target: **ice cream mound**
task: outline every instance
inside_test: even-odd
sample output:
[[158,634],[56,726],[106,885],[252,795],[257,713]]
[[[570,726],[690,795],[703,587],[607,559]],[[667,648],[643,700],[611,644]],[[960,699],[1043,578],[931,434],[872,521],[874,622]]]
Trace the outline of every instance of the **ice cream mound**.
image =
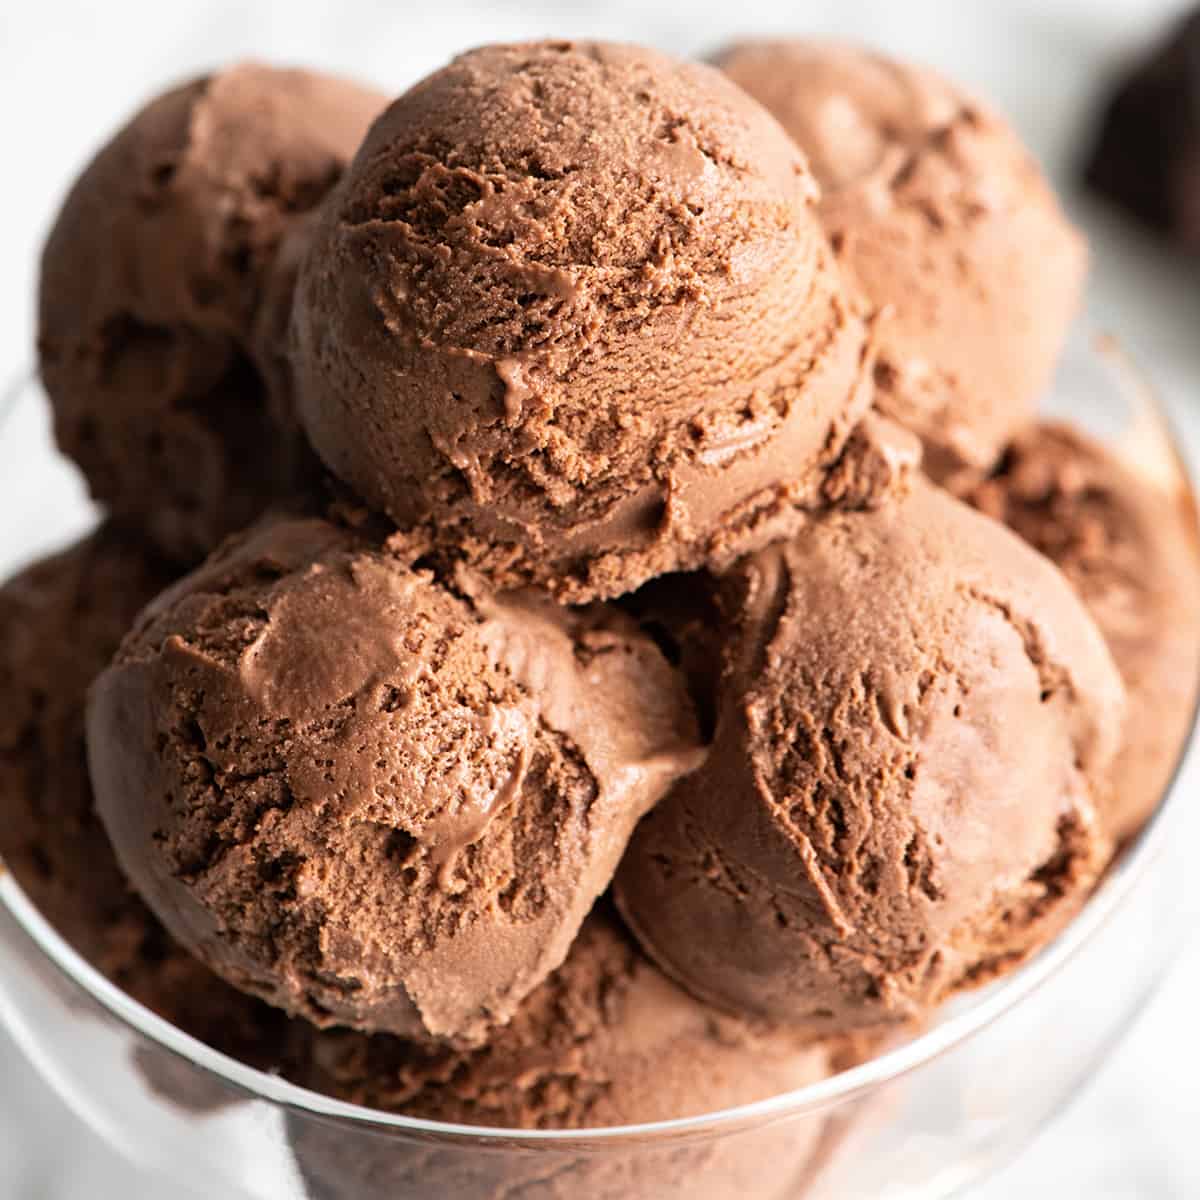
[[[815,41],[740,45],[713,67],[622,44],[542,42],[485,48],[460,56],[392,101],[346,80],[250,65],[220,70],[154,98],[98,155],[68,196],[43,256],[39,348],[58,435],[107,513],[94,535],[0,588],[0,852],[32,899],[87,959],[157,1013],[222,1050],[340,1100],[424,1121],[577,1132],[703,1114],[823,1081],[967,988],[1004,974],[1055,936],[1160,797],[1190,717],[1199,660],[1193,534],[1180,503],[1081,435],[1032,419],[1078,297],[1085,249],[1009,126],[952,82],[865,50]],[[794,1197],[813,1164],[820,1123],[619,1153],[550,1172],[534,1153],[497,1174],[487,1156],[383,1136],[368,1155],[332,1122],[293,1120],[291,1146],[312,1196],[354,1200],[368,1188],[463,1197]]]

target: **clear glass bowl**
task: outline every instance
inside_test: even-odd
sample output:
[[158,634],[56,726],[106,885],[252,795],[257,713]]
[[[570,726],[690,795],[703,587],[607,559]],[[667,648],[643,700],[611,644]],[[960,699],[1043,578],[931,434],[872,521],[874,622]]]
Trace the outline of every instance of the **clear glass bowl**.
[[[1158,984],[1196,917],[1190,876],[1200,752],[1194,733],[1172,786],[1151,823],[1118,863],[1078,919],[1050,947],[1013,975],[947,1009],[922,1035],[819,1085],[736,1110],[655,1125],[579,1132],[523,1132],[460,1127],[382,1115],[312,1094],[224,1057],[176,1030],[118,991],[74,953],[34,909],[11,876],[0,871],[0,1015],[27,1054],[69,1105],[129,1156],[210,1196],[264,1200],[400,1200],[437,1197],[485,1200],[683,1200],[935,1200],[957,1194],[1011,1157],[1063,1107],[1106,1056]],[[37,387],[28,383],[12,395],[0,439],[0,566],[4,574],[86,526],[89,508],[54,457]],[[1118,448],[1136,467],[1192,504],[1183,467],[1159,408],[1120,357],[1079,342],[1067,356],[1046,412],[1069,417]]]

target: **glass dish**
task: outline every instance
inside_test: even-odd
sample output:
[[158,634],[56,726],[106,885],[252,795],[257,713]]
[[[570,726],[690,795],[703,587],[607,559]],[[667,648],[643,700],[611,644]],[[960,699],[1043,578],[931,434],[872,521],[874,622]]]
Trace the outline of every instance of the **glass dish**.
[[[1195,919],[1189,862],[1200,765],[1195,728],[1172,785],[1154,817],[1072,925],[1047,949],[1011,976],[951,1006],[922,1034],[863,1065],[804,1090],[710,1116],[636,1127],[575,1132],[525,1132],[461,1127],[383,1115],[315,1095],[222,1056],[171,1027],[112,986],[64,943],[0,866],[0,1016],[24,1050],[67,1103],[128,1156],[207,1195],[248,1200],[519,1200],[671,1200],[737,1197],[747,1200],[939,1200],[959,1193],[1016,1154],[1061,1109],[1102,1062],[1156,987]],[[0,567],[4,575],[86,527],[90,509],[53,454],[39,390],[30,382],[0,401]],[[1068,353],[1044,412],[1078,421],[1196,511],[1174,440],[1151,394],[1120,356],[1079,340]]]

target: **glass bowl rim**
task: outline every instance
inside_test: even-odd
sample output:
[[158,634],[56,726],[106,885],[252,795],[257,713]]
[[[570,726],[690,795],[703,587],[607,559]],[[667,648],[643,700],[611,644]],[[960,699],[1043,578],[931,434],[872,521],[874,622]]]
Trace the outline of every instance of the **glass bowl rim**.
[[[510,1148],[550,1143],[572,1146],[709,1136],[775,1120],[816,1113],[868,1093],[917,1070],[980,1033],[1052,978],[1101,931],[1155,860],[1169,837],[1172,813],[1181,808],[1179,781],[1200,765],[1200,697],[1171,777],[1154,811],[1081,910],[1049,944],[963,1009],[909,1040],[862,1063],[805,1087],[716,1112],[662,1121],[587,1129],[530,1130],[448,1123],[384,1112],[334,1099],[242,1063],[207,1046],[141,1005],[110,981],[67,944],[24,893],[0,857],[0,903],[24,935],[74,985],[136,1035],[253,1100],[266,1101],[296,1115],[443,1141],[493,1142]],[[1185,496],[1195,510],[1198,479],[1180,453],[1182,443],[1157,396],[1123,354],[1113,354],[1111,339],[1097,339],[1092,348],[1114,374],[1123,375],[1122,389],[1139,394],[1131,403],[1144,408],[1156,425],[1185,485]],[[6,423],[38,380],[28,372],[0,392],[0,426]]]

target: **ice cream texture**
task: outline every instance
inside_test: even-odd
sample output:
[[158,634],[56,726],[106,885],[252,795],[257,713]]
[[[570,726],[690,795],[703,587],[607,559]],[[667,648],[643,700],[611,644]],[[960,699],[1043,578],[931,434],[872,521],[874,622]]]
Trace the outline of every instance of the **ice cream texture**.
[[280,243],[333,186],[385,98],[357,84],[312,72],[242,63],[183,84],[152,99],[104,146],[72,186],[42,252],[38,307],[38,351],[41,377],[51,401],[58,444],[83,470],[94,499],[154,540],[162,550],[189,566],[279,498],[305,485],[314,459],[301,438],[272,418],[273,401],[256,354],[255,326]]
[[139,611],[176,573],[152,550],[110,522],[61,552],[34,563],[0,586],[0,829],[0,856],[30,900],[81,956],[140,1003],[189,1034],[251,1064],[268,1070],[279,1066],[291,1034],[282,1015],[225,984],[174,942],[125,879],[94,808],[85,751],[85,699],[87,687],[106,665]]
[[606,888],[635,822],[698,756],[694,719],[684,688],[654,645],[620,614],[601,608],[569,612],[532,595],[493,597],[461,576],[445,582],[327,521],[263,522],[153,603],[93,691],[89,725],[92,773],[101,812],[125,870],[178,939],[227,980],[319,1025],[340,1024],[422,1038],[478,1042],[560,963],[595,897]]
[[994,464],[1008,441],[1032,420],[1078,306],[1086,267],[1085,241],[1068,221],[1037,166],[1003,116],[935,72],[853,44],[810,39],[780,39],[735,43],[716,56],[723,70],[775,115],[805,153],[822,192],[818,212],[849,281],[869,304],[887,311],[878,326],[879,351],[874,370],[877,408],[912,428],[925,442],[927,469],[940,479],[984,471]]
[[1042,424],[1025,433],[1011,447],[994,475],[973,489],[968,498],[983,511],[1004,522],[1056,564],[1074,586],[1107,641],[1128,690],[1129,710],[1122,747],[1099,801],[1102,820],[1119,843],[1136,833],[1160,802],[1178,762],[1195,711],[1200,680],[1200,560],[1194,512],[1186,495],[1179,487],[1160,486],[1081,431],[1061,424]]
[[616,879],[617,903],[652,956],[699,998],[826,1033],[912,1019],[964,986],[989,979],[1041,945],[1084,900],[1109,850],[1095,807],[1120,742],[1125,699],[1120,678],[1099,632],[1063,576],[1010,532],[926,483],[916,482],[906,497],[868,514],[831,514],[801,536],[753,555],[723,581],[724,651],[712,752],[701,770],[683,779],[639,826]]
[[[61,448],[80,465],[105,516],[92,535],[0,587],[0,853],[23,889],[84,957],[154,1011],[210,1045],[330,1098],[414,1119],[500,1129],[586,1131],[707,1114],[808,1086],[906,1036],[951,996],[1010,970],[1057,935],[1162,795],[1193,712],[1200,659],[1195,513],[1082,433],[1033,419],[1082,287],[1086,249],[1010,126],[983,103],[931,71],[844,43],[780,40],[732,45],[713,66],[615,43],[545,40],[463,53],[392,100],[347,79],[244,62],[155,97],[93,158],[59,212],[42,258],[38,354]],[[654,1140],[612,1138],[612,1154],[488,1155],[477,1139],[377,1126],[378,1137],[346,1139],[341,1120],[285,1115],[296,1163],[314,1200],[359,1200],[363,1194],[794,1200],[848,1121],[781,1122]],[[154,1086],[192,1106],[229,1102],[230,1088],[180,1090],[167,1068]]]
[[443,553],[472,563],[499,587],[532,583],[572,601],[616,596],[663,572],[730,560],[795,526],[805,509],[821,503],[823,478],[869,401],[869,344],[863,322],[846,299],[815,209],[817,189],[802,157],[767,113],[713,69],[627,45],[548,42],[486,48],[461,56],[402,95],[375,124],[321,218],[300,272],[292,323],[297,410],[316,450],[335,474],[402,526],[420,525]]

